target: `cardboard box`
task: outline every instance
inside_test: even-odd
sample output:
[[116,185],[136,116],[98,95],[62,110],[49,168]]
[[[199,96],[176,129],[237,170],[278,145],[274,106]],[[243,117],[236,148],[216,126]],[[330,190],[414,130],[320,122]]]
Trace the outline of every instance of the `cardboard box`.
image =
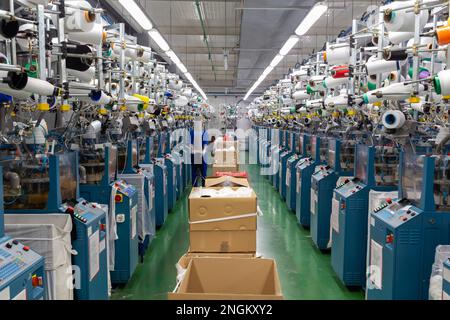
[[235,151],[217,150],[215,151],[215,155],[214,157],[215,163],[232,163],[237,162],[237,154]]
[[257,239],[256,230],[194,230],[190,229],[190,247],[192,252],[217,253],[256,253],[256,243]]
[[203,253],[187,252],[179,259],[178,264],[182,269],[187,269],[190,262],[193,258],[248,258],[246,259],[256,258],[256,254],[254,253],[229,253],[231,254],[223,253]]
[[[217,252],[224,253],[247,252],[256,252],[257,209],[257,197],[253,190],[247,188],[249,194],[238,197],[230,197],[227,195],[211,195],[211,191],[215,191],[223,189],[219,187],[212,187],[210,188],[194,188],[189,198],[189,210],[190,244],[192,252]],[[232,190],[236,191],[241,188],[233,187]]]
[[233,147],[236,149],[234,150],[238,150],[238,142],[233,140],[226,141],[219,139],[217,139],[215,143],[215,148],[218,149],[225,149]]
[[[189,216],[190,222],[195,222],[243,215],[257,213],[257,197],[253,190],[249,188],[249,192],[245,196],[235,197],[229,197],[225,195],[217,195],[211,196],[209,190],[216,191],[223,189],[219,187],[213,187],[211,188],[193,188],[193,189],[189,197]],[[233,187],[232,190],[236,191],[240,188]]]
[[249,183],[247,179],[248,178],[240,178],[229,176],[224,176],[220,177],[210,177],[206,178],[205,185],[205,187],[223,187],[227,186],[234,187],[249,187]]
[[191,259],[183,279],[174,293],[169,293],[167,297],[171,300],[282,300],[283,298],[275,261],[271,259],[220,258],[195,258]]
[[236,162],[234,163],[224,163],[222,164],[218,163],[214,163],[212,167],[212,174],[214,175],[218,172],[237,172],[239,171],[239,167],[237,163]]

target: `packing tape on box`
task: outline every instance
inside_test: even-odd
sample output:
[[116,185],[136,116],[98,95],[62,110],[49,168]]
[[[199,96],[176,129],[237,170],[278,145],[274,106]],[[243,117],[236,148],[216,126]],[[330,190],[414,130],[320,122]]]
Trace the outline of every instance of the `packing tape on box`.
[[233,220],[242,219],[252,217],[259,216],[259,212],[255,212],[257,213],[245,214],[236,216],[219,218],[205,220],[195,221],[194,222],[190,221],[189,220],[189,224],[201,224],[215,222],[219,222]]

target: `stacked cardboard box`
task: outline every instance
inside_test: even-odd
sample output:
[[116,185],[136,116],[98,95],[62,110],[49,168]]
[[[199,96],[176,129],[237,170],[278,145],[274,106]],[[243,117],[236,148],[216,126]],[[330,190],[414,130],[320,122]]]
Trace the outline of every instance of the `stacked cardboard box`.
[[208,299],[219,300],[254,300],[258,299],[271,300],[283,298],[280,287],[275,260],[256,258],[257,200],[256,194],[249,186],[248,179],[227,176],[216,178],[207,178],[205,188],[194,188],[189,198],[190,250],[179,260],[177,268],[182,276],[174,292],[168,294],[169,299],[204,300]]
[[[207,188],[195,188],[189,198],[190,238],[190,252],[240,253],[256,252],[257,205],[257,198],[252,189],[235,187],[228,188],[229,194],[225,195],[221,195],[222,187],[211,187]],[[236,178],[233,183],[239,183]],[[220,178],[221,181],[228,178]]]
[[215,161],[213,165],[213,175],[218,172],[235,172],[239,171],[238,160],[238,150],[236,141],[228,141],[220,140],[215,142]]

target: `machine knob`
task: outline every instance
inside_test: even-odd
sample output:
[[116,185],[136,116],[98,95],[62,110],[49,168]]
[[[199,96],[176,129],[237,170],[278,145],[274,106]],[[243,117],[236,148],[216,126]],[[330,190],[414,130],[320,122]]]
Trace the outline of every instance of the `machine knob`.
[[19,243],[19,241],[15,239],[14,241],[13,239],[13,244],[16,245],[20,244]]
[[28,251],[31,249],[27,246],[25,246],[24,245],[23,250],[27,252]]
[[9,249],[13,248],[12,247],[12,244],[8,242],[9,243],[6,243],[5,247]]
[[387,198],[386,201],[389,205],[390,204],[392,203],[392,199],[391,198]]

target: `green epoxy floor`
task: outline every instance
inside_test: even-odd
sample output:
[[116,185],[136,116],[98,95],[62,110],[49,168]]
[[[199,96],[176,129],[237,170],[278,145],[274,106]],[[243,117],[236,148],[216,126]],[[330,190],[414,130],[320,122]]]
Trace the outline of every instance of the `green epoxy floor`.
[[[255,165],[240,166],[249,173],[251,184],[258,196],[258,203],[264,215],[258,221],[257,251],[260,255],[267,258],[274,258],[277,263],[282,289],[285,299],[364,299],[364,291],[351,291],[341,284],[332,270],[329,253],[323,253],[314,247],[309,232],[298,225],[295,214],[291,213],[285,203],[266,178],[259,174],[259,167]],[[131,280],[126,286],[113,290],[112,299],[166,299],[167,293],[175,288],[176,280],[176,264],[178,260],[188,249],[187,199],[190,191],[186,191],[168,218],[165,224],[158,232],[147,253],[144,263],[139,265]]]

